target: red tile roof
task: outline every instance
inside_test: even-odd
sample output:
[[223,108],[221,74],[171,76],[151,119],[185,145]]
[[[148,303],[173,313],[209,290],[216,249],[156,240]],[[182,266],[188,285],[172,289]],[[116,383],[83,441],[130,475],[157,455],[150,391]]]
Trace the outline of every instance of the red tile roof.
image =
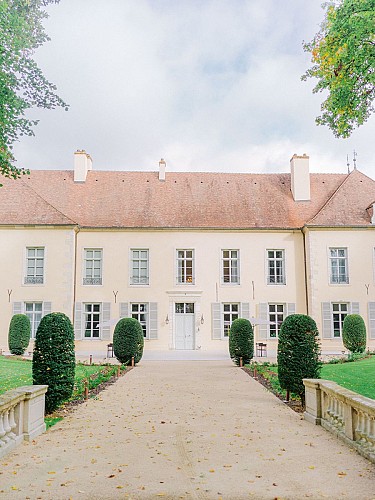
[[42,171],[34,170],[29,177],[15,181],[5,179],[0,190],[0,224],[78,224],[83,227],[144,228],[219,228],[223,229],[270,228],[300,228],[306,223],[317,225],[370,225],[370,216],[365,210],[375,198],[375,182],[357,171],[350,174],[311,174],[311,202],[294,202],[290,188],[290,174],[166,173],[166,181],[159,181],[158,172],[89,171],[85,183],[73,183],[73,171]]

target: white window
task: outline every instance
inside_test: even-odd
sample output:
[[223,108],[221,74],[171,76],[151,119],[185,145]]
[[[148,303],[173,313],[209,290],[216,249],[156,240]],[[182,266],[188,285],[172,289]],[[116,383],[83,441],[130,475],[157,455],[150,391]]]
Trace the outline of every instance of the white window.
[[31,338],[36,338],[36,333],[43,315],[43,302],[25,302],[24,306],[25,314],[29,318],[31,326]]
[[330,284],[348,284],[349,282],[348,270],[347,249],[345,248],[329,248],[330,272]]
[[281,325],[284,320],[285,316],[285,304],[268,304],[268,320],[270,321],[269,330],[269,338],[277,338],[280,330]]
[[138,320],[142,327],[143,333],[144,338],[149,338],[149,308],[147,303],[131,303],[131,317],[137,320]]
[[222,250],[222,283],[239,284],[239,250]]
[[332,311],[333,333],[333,337],[337,338],[342,336],[343,323],[345,318],[349,313],[349,303],[331,303]]
[[102,249],[85,249],[84,253],[85,257],[84,262],[84,272],[83,285],[102,285]]
[[194,284],[194,250],[190,249],[185,250],[177,250],[177,284]]
[[26,284],[44,284],[44,247],[28,247],[26,250],[26,274],[24,282]]
[[85,303],[84,306],[84,323],[85,327],[84,336],[86,338],[100,338],[100,330],[99,325],[101,318],[101,303]]
[[284,250],[275,250],[271,249],[267,251],[267,284],[285,284],[285,265]]
[[149,251],[146,249],[131,249],[131,261],[130,280],[130,284],[135,285],[149,285]]
[[224,303],[223,306],[223,323],[222,321],[223,329],[223,337],[228,337],[229,333],[232,323],[234,320],[239,318],[240,305],[237,303]]

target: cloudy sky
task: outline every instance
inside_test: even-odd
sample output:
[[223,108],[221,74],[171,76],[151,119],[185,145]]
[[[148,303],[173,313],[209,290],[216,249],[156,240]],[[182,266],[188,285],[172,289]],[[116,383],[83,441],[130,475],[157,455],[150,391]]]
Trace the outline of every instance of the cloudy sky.
[[93,156],[94,170],[156,170],[161,157],[166,158],[168,171],[280,172],[289,170],[289,160],[293,153],[310,155],[311,170],[317,172],[346,172],[347,153],[352,167],[353,149],[358,153],[357,166],[364,173],[375,177],[375,117],[371,119],[347,140],[337,140],[328,128],[315,125],[314,119],[319,114],[322,95],[312,94],[313,82],[302,82],[300,78],[310,64],[310,57],[302,49],[303,40],[309,41],[319,28],[323,13],[320,0],[105,0],[61,0],[60,4],[48,7],[50,18],[44,25],[52,40],[37,51],[36,58],[47,77],[57,85],[59,94],[70,106],[69,111],[57,110],[31,112],[40,121],[32,138],[25,138],[14,148],[19,166],[34,169],[73,169],[73,151],[83,148]]

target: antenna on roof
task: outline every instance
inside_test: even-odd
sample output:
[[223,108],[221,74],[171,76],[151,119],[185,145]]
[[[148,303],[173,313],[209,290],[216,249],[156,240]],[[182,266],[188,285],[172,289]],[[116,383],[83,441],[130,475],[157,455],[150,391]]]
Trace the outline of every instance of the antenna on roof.
[[347,153],[347,163],[348,175],[350,172],[350,165],[349,160],[349,156]]
[[354,170],[358,169],[357,168],[356,163],[357,154],[355,150],[353,152],[353,158]]

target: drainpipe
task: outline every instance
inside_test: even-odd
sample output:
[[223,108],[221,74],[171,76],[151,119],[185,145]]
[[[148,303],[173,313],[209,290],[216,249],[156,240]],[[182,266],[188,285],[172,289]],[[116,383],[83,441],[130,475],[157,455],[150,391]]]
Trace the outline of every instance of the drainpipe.
[[78,234],[80,231],[80,227],[78,224],[74,229],[74,266],[73,287],[73,301],[72,308],[73,308],[72,312],[73,326],[75,323],[75,309],[76,298],[77,276],[77,243],[78,245],[77,238]]
[[304,263],[304,271],[305,291],[305,295],[306,305],[307,315],[310,315],[309,306],[308,285],[308,281],[307,262],[306,241],[305,225],[301,230],[303,237],[303,243]]

